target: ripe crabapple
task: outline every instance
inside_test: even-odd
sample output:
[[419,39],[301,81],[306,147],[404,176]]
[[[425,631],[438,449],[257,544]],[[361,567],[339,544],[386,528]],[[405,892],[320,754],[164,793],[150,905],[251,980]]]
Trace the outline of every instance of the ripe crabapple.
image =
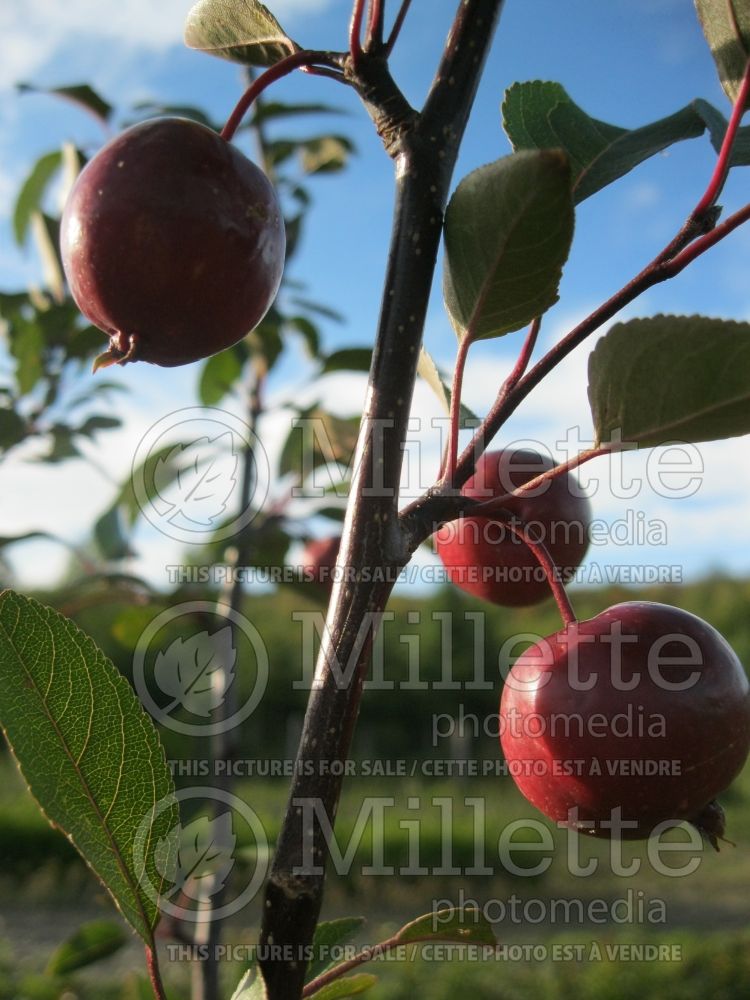
[[315,539],[308,542],[302,554],[301,565],[305,578],[321,585],[330,593],[333,586],[333,572],[337,561],[341,540],[340,536],[327,537],[329,538]]
[[285,229],[278,198],[267,176],[232,145],[201,123],[179,118],[158,118],[134,125],[105,145],[80,173],[66,202],[61,225],[61,250],[65,273],[77,306],[88,319],[110,336],[110,349],[98,359],[97,366],[139,360],[170,367],[205,358],[237,342],[261,322],[278,292],[285,255]]
[[[497,604],[514,607],[538,603],[550,595],[550,589],[544,572],[530,548],[500,520],[493,517],[465,516],[441,526],[435,535],[435,548],[445,567],[450,580],[471,594]],[[510,498],[503,506],[529,533],[530,540],[544,543],[564,582],[568,582],[581,562],[588,546],[588,531],[591,520],[591,505],[571,474],[566,472],[546,482],[526,495]],[[462,495],[481,500],[504,496],[554,466],[552,459],[523,448],[485,452],[478,461],[474,475],[463,486]]]
[[[590,620],[575,622],[530,647],[515,661],[506,681],[500,704],[501,743],[511,774],[523,795],[549,818],[592,835],[632,839],[645,837],[663,821],[692,820],[713,842],[723,834],[723,815],[714,800],[740,772],[750,749],[750,692],[746,674],[730,646],[712,626],[688,612],[658,603],[630,602],[613,606]],[[623,829],[611,827],[617,808]]]

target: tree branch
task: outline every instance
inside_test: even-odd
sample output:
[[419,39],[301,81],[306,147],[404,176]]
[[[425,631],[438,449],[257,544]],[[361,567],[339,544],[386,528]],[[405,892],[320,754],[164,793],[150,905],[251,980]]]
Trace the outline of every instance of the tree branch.
[[[336,812],[342,779],[328,764],[348,758],[373,638],[373,618],[383,611],[398,573],[411,554],[398,517],[398,494],[405,439],[420,347],[442,228],[443,215],[458,150],[503,0],[462,0],[423,116],[413,113],[392,81],[385,59],[365,54],[356,73],[351,66],[346,70],[365,103],[396,166],[396,205],[382,306],[355,463],[355,473],[338,564],[357,569],[354,580],[341,580],[335,585],[298,755],[298,765],[267,888],[259,958],[271,1000],[298,1000],[303,987],[307,949],[311,943],[322,902],[328,843],[319,822],[310,827],[304,804],[317,803],[332,823]],[[383,581],[373,583],[368,567],[384,570]],[[283,949],[275,962],[271,946]]]

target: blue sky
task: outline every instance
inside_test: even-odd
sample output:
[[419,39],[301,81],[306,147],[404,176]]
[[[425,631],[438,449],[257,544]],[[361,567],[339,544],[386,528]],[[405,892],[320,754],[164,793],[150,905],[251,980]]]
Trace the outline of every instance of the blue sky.
[[[21,253],[13,246],[9,223],[13,194],[34,158],[69,138],[92,148],[102,142],[101,130],[86,115],[40,96],[17,96],[12,85],[22,79],[46,86],[88,81],[121,108],[144,98],[204,105],[220,120],[228,115],[240,93],[240,68],[184,48],[180,38],[189,0],[24,0],[7,0],[0,11],[0,287],[11,290],[39,277],[33,252]],[[456,176],[509,152],[498,111],[504,90],[512,81],[541,78],[559,80],[590,114],[623,126],[637,126],[670,113],[700,95],[729,113],[691,3],[686,0],[508,0],[477,100]],[[314,207],[293,275],[308,284],[311,295],[340,309],[347,323],[324,329],[328,347],[372,342],[390,225],[392,169],[354,95],[332,82],[298,74],[275,86],[278,98],[331,101],[348,113],[327,125],[352,135],[359,151],[346,175],[314,182]],[[712,152],[705,138],[671,149],[579,208],[575,245],[562,282],[561,299],[545,323],[546,345],[621,286],[670,239],[698,198],[711,171]],[[689,498],[674,499],[646,484],[635,499],[619,497],[601,483],[593,500],[602,524],[629,520],[664,524],[668,545],[622,545],[613,540],[593,548],[589,561],[604,567],[659,564],[674,567],[674,578],[688,579],[714,569],[750,573],[750,521],[745,514],[750,478],[746,439],[700,446],[701,487]],[[132,391],[124,399],[126,425],[90,452],[106,476],[79,461],[55,469],[33,464],[22,453],[0,466],[0,535],[47,526],[78,540],[115,493],[113,483],[124,479],[139,439],[156,420],[193,400],[197,368],[166,371],[131,365],[119,375]],[[746,279],[750,232],[740,231],[675,281],[654,290],[628,310],[627,316],[672,312],[750,318],[750,285]],[[589,435],[585,348],[567,361],[507,426],[503,442],[533,438],[558,453],[570,427]],[[409,99],[418,105],[428,86],[455,7],[455,0],[416,0],[393,62],[393,72]],[[349,0],[283,0],[269,5],[293,37],[307,47],[343,48],[350,8]],[[340,413],[353,413],[362,402],[363,381],[351,376],[331,377],[314,391],[302,352],[293,353],[271,383],[271,403],[322,396]],[[521,342],[518,334],[476,348],[470,357],[464,397],[476,412],[486,411]],[[428,485],[436,463],[435,436],[428,424],[441,413],[425,387],[419,387],[415,399],[422,486]],[[179,560],[174,543],[143,530],[139,534],[143,556],[132,568],[164,585],[164,566]],[[41,583],[64,565],[65,557],[48,546],[33,545],[14,559],[21,583]],[[425,342],[443,367],[451,368],[456,343],[435,288]],[[282,410],[267,419],[262,434],[272,455],[284,438],[290,416]],[[748,172],[733,175],[723,200],[728,209],[747,201]],[[646,480],[649,455],[627,456],[627,471]],[[305,135],[320,125],[307,120],[296,127]],[[598,466],[589,473],[607,479],[606,469]]]

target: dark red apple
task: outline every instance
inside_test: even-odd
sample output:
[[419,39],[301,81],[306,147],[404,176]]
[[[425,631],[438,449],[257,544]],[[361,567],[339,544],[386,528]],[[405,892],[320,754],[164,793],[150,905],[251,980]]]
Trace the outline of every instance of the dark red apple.
[[[505,683],[500,706],[501,743],[510,772],[523,795],[549,818],[592,835],[630,839],[645,837],[662,821],[691,820],[709,835],[720,836],[723,828],[714,801],[741,770],[750,750],[750,696],[747,676],[730,646],[712,626],[686,611],[655,603],[634,602],[615,605],[592,619],[574,623],[529,648],[514,664]],[[617,809],[624,826],[618,831],[611,827]]]
[[307,544],[302,555],[301,565],[306,580],[320,584],[330,592],[333,586],[334,578],[334,571],[338,556],[341,540],[340,535],[326,538],[310,540]]
[[179,118],[159,118],[135,125],[105,145],[84,168],[72,188],[61,221],[61,250],[66,277],[79,310],[110,337],[110,348],[98,364],[143,360],[170,367],[205,358],[239,341],[262,320],[278,292],[285,255],[285,230],[278,198],[267,176],[237,149],[202,124]]
[[[449,580],[473,595],[504,606],[525,606],[543,601],[551,592],[543,570],[529,547],[499,520],[491,517],[466,516],[443,525],[435,535],[435,548],[446,568]],[[510,499],[504,506],[519,523],[526,525],[530,539],[545,544],[564,582],[568,582],[581,562],[588,546],[588,532],[591,520],[591,505],[570,473],[564,473],[533,490],[529,495]],[[475,472],[462,489],[462,495],[482,500],[503,496],[556,465],[551,459],[524,448],[485,452],[478,461]]]

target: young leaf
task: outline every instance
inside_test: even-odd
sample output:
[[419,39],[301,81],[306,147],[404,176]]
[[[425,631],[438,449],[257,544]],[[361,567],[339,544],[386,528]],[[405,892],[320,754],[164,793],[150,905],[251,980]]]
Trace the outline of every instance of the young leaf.
[[517,330],[550,308],[557,299],[557,289],[573,236],[574,216],[570,185],[570,168],[565,154],[558,150],[519,152],[476,170],[463,179],[451,199],[446,213],[444,291],[446,307],[459,338],[489,339]]
[[49,975],[56,976],[66,975],[80,968],[90,965],[115,953],[127,943],[128,938],[121,925],[105,920],[95,920],[82,925],[77,931],[55,950],[49,960],[46,971]]
[[318,1000],[343,1000],[350,997],[357,996],[371,989],[378,981],[377,976],[367,973],[362,973],[336,980],[323,987],[311,995]]
[[[450,413],[451,397],[452,393],[447,378],[439,369],[431,356],[423,346],[420,353],[417,371],[418,375],[430,386],[448,415]],[[459,419],[461,428],[476,427],[479,423],[478,419],[470,409],[461,402]]]
[[314,957],[309,961],[306,977],[306,983],[314,979],[333,965],[335,960],[331,956],[332,952],[354,936],[364,925],[365,919],[361,917],[350,917],[320,923],[316,928],[312,945],[312,953]]
[[342,348],[325,357],[320,375],[342,371],[369,372],[372,359],[372,348],[366,347]]
[[253,66],[270,66],[294,52],[298,47],[287,35],[265,5],[255,0],[199,0],[188,13],[184,36],[186,45],[230,60]]
[[[52,824],[62,829],[103,883],[132,927],[149,944],[153,944],[153,931],[160,917],[156,902],[143,888],[144,876],[158,892],[164,886],[154,860],[154,845],[165,840],[178,822],[176,801],[156,814],[155,806],[174,795],[174,786],[156,730],[124,677],[84,633],[62,615],[10,590],[0,595],[0,723],[31,791]],[[134,840],[147,822],[143,864],[138,862],[134,849]]]
[[62,163],[62,152],[58,150],[47,154],[38,159],[22,186],[16,202],[13,218],[14,235],[18,245],[23,247],[33,214],[41,209],[41,203],[50,181],[58,171]]
[[697,11],[701,26],[714,58],[723,89],[732,102],[736,100],[750,52],[750,7],[745,0],[695,0]]
[[469,944],[479,944],[496,946],[497,942],[491,923],[477,910],[465,909],[445,910],[427,914],[405,925],[398,933],[395,940],[399,944],[436,940],[460,941]]
[[69,100],[91,113],[106,125],[114,108],[87,84],[65,86],[54,88],[41,88],[25,83],[19,83],[16,88],[21,92],[48,94],[61,97]]
[[513,84],[506,92],[502,110],[504,128],[515,150],[561,148],[567,152],[570,159],[573,181],[574,199],[577,204],[627,173],[643,161],[677,142],[700,136],[705,129],[705,123],[695,105],[689,105],[674,114],[636,130],[629,130],[594,119],[573,102],[559,82],[532,81]]
[[694,443],[737,436],[750,432],[750,324],[696,316],[661,316],[614,325],[599,341],[589,359],[589,396],[598,443],[622,440],[648,447],[679,440]]

